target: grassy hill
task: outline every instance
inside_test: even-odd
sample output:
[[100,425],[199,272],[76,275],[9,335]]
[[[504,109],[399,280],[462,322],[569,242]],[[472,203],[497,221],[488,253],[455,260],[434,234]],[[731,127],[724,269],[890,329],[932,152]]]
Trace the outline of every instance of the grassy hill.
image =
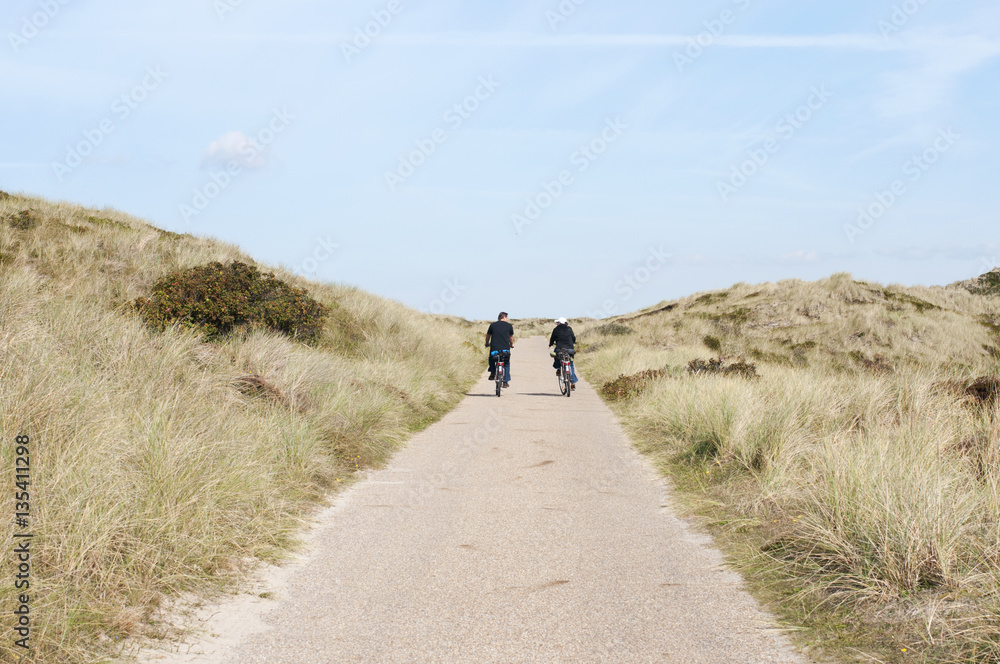
[[839,274],[818,282],[786,281],[705,293],[582,327],[580,364],[641,444],[671,477],[692,512],[701,515],[759,595],[796,631],[798,638],[843,661],[1000,662],[1000,379],[1000,301],[989,288],[996,275],[942,288],[885,287]]
[[[164,597],[186,591],[207,591],[235,582],[257,559],[278,559],[293,541],[302,520],[337,483],[348,481],[355,470],[379,463],[413,431],[423,427],[454,405],[483,365],[477,336],[462,323],[425,315],[350,287],[311,283],[277,269],[276,277],[302,288],[332,310],[315,342],[309,345],[263,328],[245,327],[213,340],[177,324],[160,333],[145,325],[132,304],[163,276],[210,262],[255,262],[236,248],[213,240],[170,233],[115,211],[89,209],[0,193],[0,452],[6,488],[0,535],[9,546],[15,532],[12,488],[16,435],[31,436],[32,640],[36,662],[87,662],[128,649],[133,637],[152,633],[149,618]],[[15,606],[14,567],[11,555],[0,557],[0,606]],[[0,661],[15,660],[7,608],[1,621]]]
[[[353,288],[315,283],[260,265],[330,308],[319,334],[308,343],[252,324],[217,337],[180,325],[151,329],[134,306],[162,277],[212,262],[257,264],[233,246],[161,230],[115,211],[90,209],[0,193],[0,460],[12,482],[17,435],[31,436],[32,638],[36,662],[93,662],[130,650],[138,636],[168,636],[149,620],[166,597],[233,586],[259,560],[278,560],[292,544],[304,517],[359,469],[379,464],[408,437],[454,405],[482,366],[482,324],[421,314]],[[670,475],[692,512],[701,515],[756,591],[808,643],[845,661],[1000,662],[1000,314],[996,272],[946,288],[909,288],[860,282],[843,273],[816,283],[788,281],[700,294],[613,319],[575,323],[585,349],[578,361],[643,447]],[[0,557],[0,605],[16,606],[14,559]],[[519,338],[551,331],[551,320],[515,320]],[[15,501],[10,491],[0,537],[13,542]],[[19,654],[8,638],[0,642],[0,661],[11,661]],[[12,616],[5,611],[0,627],[9,636]]]

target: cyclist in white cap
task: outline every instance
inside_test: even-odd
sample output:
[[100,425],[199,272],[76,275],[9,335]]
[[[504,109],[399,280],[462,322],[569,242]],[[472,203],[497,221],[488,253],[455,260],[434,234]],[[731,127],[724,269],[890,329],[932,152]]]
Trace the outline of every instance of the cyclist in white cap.
[[[572,356],[575,352],[576,337],[566,318],[562,317],[555,320],[557,324],[550,337],[549,346],[555,346],[556,355],[553,366],[556,370],[558,376],[560,368],[559,355],[559,350],[567,350]],[[578,381],[575,371],[575,366],[571,361],[572,389],[575,389],[575,385]]]

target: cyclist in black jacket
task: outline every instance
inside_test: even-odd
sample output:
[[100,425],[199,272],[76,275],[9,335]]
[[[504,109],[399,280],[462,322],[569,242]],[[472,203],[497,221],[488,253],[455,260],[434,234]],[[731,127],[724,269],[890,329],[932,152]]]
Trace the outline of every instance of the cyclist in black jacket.
[[[491,324],[486,334],[486,346],[490,348],[489,364],[490,380],[496,380],[496,361],[497,353],[505,351],[509,354],[514,344],[514,328],[509,322],[509,315],[505,312],[500,312],[497,321]],[[510,361],[508,356],[504,369],[503,383],[502,387],[509,387],[510,375]]]
[[[560,365],[558,354],[559,350],[567,350],[573,354],[576,341],[575,335],[566,318],[563,317],[555,320],[557,324],[550,336],[549,347],[555,346],[556,355],[553,366],[559,375]],[[578,381],[575,371],[575,365],[571,360],[571,376],[572,388],[575,389],[575,385]]]

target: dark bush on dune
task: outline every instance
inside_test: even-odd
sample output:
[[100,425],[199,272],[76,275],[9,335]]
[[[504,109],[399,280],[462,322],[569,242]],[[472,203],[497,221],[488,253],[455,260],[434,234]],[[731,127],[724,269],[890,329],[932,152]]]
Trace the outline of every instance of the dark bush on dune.
[[6,215],[5,219],[10,226],[17,230],[30,230],[36,227],[39,222],[37,216],[30,210],[23,210],[19,213]]
[[294,287],[268,273],[261,273],[256,267],[236,261],[226,265],[216,262],[167,275],[154,284],[150,298],[138,298],[134,305],[149,325],[160,330],[170,324],[177,322],[201,329],[208,337],[217,337],[242,326],[256,325],[308,341],[314,341],[321,331],[323,320],[330,312],[329,307],[311,298],[305,289]]
[[634,330],[627,326],[617,322],[611,322],[597,327],[594,331],[600,335],[609,336],[624,336],[633,334]]
[[615,379],[604,384],[599,392],[607,401],[618,401],[637,397],[643,393],[650,383],[667,375],[665,370],[647,370],[630,376],[622,375]]
[[717,352],[721,352],[722,348],[722,344],[721,340],[716,337],[709,335],[703,336],[703,342],[706,347],[713,351]]
[[695,359],[688,363],[687,372],[691,374],[703,374],[729,376],[737,376],[749,379],[754,379],[760,377],[756,369],[756,365],[740,359],[733,363],[727,364],[724,358],[720,357],[710,359],[706,361],[701,359]]
[[1000,269],[996,269],[979,277],[977,285],[971,291],[976,294],[997,296],[1000,295]]
[[860,351],[852,351],[849,355],[852,360],[860,367],[873,373],[887,375],[895,373],[895,368],[889,359],[881,355],[877,354],[870,358]]

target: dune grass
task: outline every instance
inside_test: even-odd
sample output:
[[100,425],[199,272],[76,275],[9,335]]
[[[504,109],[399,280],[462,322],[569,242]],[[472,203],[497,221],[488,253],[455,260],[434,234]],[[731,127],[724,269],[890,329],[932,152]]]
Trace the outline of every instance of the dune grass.
[[[163,275],[212,261],[254,263],[236,248],[216,241],[169,233],[122,214],[15,196],[0,200],[0,459],[12,489],[15,435],[28,434],[32,438],[33,578],[31,591],[33,662],[87,663],[130,650],[136,638],[159,635],[149,620],[164,598],[188,591],[206,592],[234,586],[257,560],[279,560],[293,544],[304,518],[356,470],[381,463],[410,435],[455,405],[481,367],[481,355],[468,330],[452,321],[424,315],[350,287],[311,283],[278,269],[275,275],[308,292],[333,310],[315,344],[306,345],[272,332],[247,327],[210,343],[194,332],[174,326],[158,333],[145,326],[130,304]],[[0,606],[12,607],[14,574],[11,555],[0,558]],[[0,643],[0,661],[13,661],[18,654],[7,635]],[[11,543],[15,525],[4,517],[0,537]],[[9,518],[13,516],[13,492],[5,490]],[[10,636],[10,614],[6,610],[0,626]]]
[[[996,323],[1000,302],[959,289],[886,287],[856,281],[842,274],[820,282],[743,285],[652,307],[650,311],[592,324],[581,334],[587,350],[578,358],[589,379],[599,385],[623,374],[660,370],[631,395],[610,402],[642,448],[670,475],[691,513],[701,515],[759,595],[787,624],[801,628],[796,637],[841,661],[1000,662],[1000,403],[973,399],[962,390],[974,377],[999,374]],[[759,379],[689,373],[684,369],[690,360],[721,355],[756,362]]]

